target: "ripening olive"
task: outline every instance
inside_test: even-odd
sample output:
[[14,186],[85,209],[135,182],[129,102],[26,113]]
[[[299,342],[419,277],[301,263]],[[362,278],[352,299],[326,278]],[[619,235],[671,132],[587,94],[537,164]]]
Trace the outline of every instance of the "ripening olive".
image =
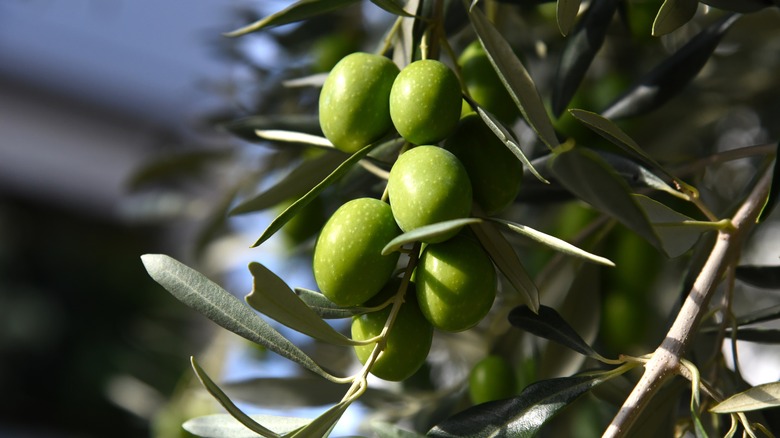
[[413,144],[426,144],[435,143],[447,137],[455,127],[459,119],[462,99],[458,79],[449,67],[439,61],[430,59],[416,61],[410,64],[399,73],[394,82],[390,94],[390,113],[393,124],[402,137]]
[[416,281],[418,300],[421,309],[426,318],[438,329],[454,332],[465,330],[474,326],[488,313],[496,296],[497,280],[495,269],[489,257],[479,244],[468,235],[461,233],[445,242],[427,245],[420,257],[416,270]]
[[386,244],[400,233],[394,219],[389,205],[377,199],[369,198],[360,198],[348,202],[341,206],[325,224],[315,246],[313,258],[313,271],[316,282],[322,293],[333,302],[343,306],[360,305],[377,293],[388,280],[396,266],[400,254],[394,253],[384,256],[380,252]]
[[[423,145],[408,150],[397,159],[390,172],[387,189],[393,214],[401,230],[407,232],[419,227],[447,220],[468,217],[472,204],[472,189],[466,170],[457,158],[451,152],[436,146]],[[449,234],[432,239],[428,243],[443,241],[455,234],[457,230]]]
[[489,355],[477,363],[471,371],[469,377],[469,391],[470,399],[474,405],[496,400],[505,399],[511,397],[516,394],[516,378],[514,370],[509,362],[501,356],[495,355]]
[[514,122],[520,114],[519,110],[499,78],[480,42],[476,40],[466,47],[458,59],[464,83],[471,97],[479,104],[503,122],[510,124]]
[[319,97],[319,113],[320,125],[325,137],[333,143],[335,147],[345,152],[352,153],[377,140],[393,127],[389,111],[389,99],[391,87],[399,71],[398,67],[388,58],[379,55],[357,52],[344,57],[331,71],[324,84]]
[[462,163],[466,169],[471,182],[475,201],[480,205],[486,214],[493,214],[499,212],[508,206],[517,196],[523,177],[523,170],[521,162],[515,156],[493,133],[477,114],[469,114],[461,120],[454,134],[447,139],[445,145]]
[[[387,335],[385,348],[371,369],[371,373],[380,378],[392,381],[398,381],[405,380],[416,372],[425,361],[432,343],[433,328],[421,313],[417,303],[412,283],[411,282],[393,325]],[[381,310],[361,315],[353,318],[351,329],[352,338],[356,340],[365,340],[376,336],[380,334],[390,314],[392,304]],[[361,363],[365,364],[376,344],[372,344],[355,347],[355,351]],[[391,281],[386,288],[398,289],[399,281]],[[379,295],[385,295],[384,290]]]

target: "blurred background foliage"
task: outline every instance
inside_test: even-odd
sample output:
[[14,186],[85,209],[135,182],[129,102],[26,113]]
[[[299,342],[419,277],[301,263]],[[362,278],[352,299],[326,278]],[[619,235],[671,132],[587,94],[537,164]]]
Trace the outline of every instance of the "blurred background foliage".
[[[319,134],[316,111],[319,80],[342,56],[355,50],[374,51],[393,17],[366,2],[303,23],[231,40],[219,35],[286,6],[290,1],[246,2],[240,1],[78,2],[74,25],[58,16],[67,1],[12,1],[0,7],[0,152],[0,388],[7,395],[0,400],[0,436],[173,436],[182,420],[216,409],[192,383],[186,357],[210,347],[217,367],[229,355],[222,336],[214,337],[210,324],[168,296],[147,276],[137,256],[155,251],[173,254],[246,293],[249,283],[241,262],[260,257],[274,258],[307,287],[305,260],[318,226],[338,205],[366,188],[360,174],[348,179],[296,223],[284,227],[285,236],[264,253],[246,251],[271,218],[268,213],[226,217],[230,208],[271,185],[297,164],[319,155],[309,148],[280,146],[257,139],[254,128],[294,129]],[[619,125],[659,161],[668,163],[700,188],[706,202],[717,212],[731,207],[755,172],[756,160],[742,160],[702,167],[700,157],[745,146],[767,144],[780,138],[780,41],[776,34],[780,19],[777,7],[745,15],[733,26],[696,79],[662,107],[645,116],[625,119]],[[684,286],[680,283],[696,253],[671,260],[618,225],[592,250],[619,263],[620,269],[588,267],[586,289],[567,303],[564,291],[582,275],[579,266],[517,240],[522,259],[542,288],[552,291],[543,298],[569,310],[569,322],[606,354],[649,352],[664,334]],[[634,81],[696,34],[714,13],[701,5],[696,20],[661,38],[648,36],[660,0],[625,0],[608,26],[605,43],[569,106],[601,112]],[[564,353],[548,350],[549,358],[515,350],[515,336],[497,314],[488,326],[466,336],[439,336],[427,369],[403,387],[420,391],[462,381],[471,366],[486,354],[485,336],[495,340],[494,350],[516,358],[519,387],[539,378],[570,374],[583,364]],[[551,98],[558,60],[566,42],[556,27],[554,2],[498,2],[500,25],[547,100]],[[585,205],[550,195],[530,180],[507,215],[563,239],[574,240],[597,215]],[[123,64],[104,50],[89,55],[61,52],[59,68],[39,46],[66,42],[48,25],[77,43],[86,39],[150,54],[137,59],[133,79],[116,72]],[[549,436],[597,434],[613,413],[585,399]],[[752,264],[776,264],[777,214],[750,243],[744,259]],[[780,379],[780,357],[773,345],[752,353],[746,343],[743,355],[765,365],[751,376],[767,381]],[[159,16],[151,33],[161,42],[180,38],[204,51],[195,62],[172,43],[135,45],[133,38],[146,38],[127,29],[148,27],[157,7]],[[739,283],[737,315],[776,302],[772,293]],[[565,114],[555,123],[560,132],[586,144],[608,148],[604,141]],[[446,27],[457,54],[474,39],[455,13]],[[333,359],[338,355],[326,347],[312,345],[313,356]],[[442,414],[423,408],[417,427]],[[264,371],[272,357],[249,354]],[[80,72],[68,62],[89,66],[89,72],[69,83]],[[91,34],[73,30],[87,23],[96,28]],[[109,33],[112,24],[122,23],[125,33]],[[346,359],[333,364],[346,370],[355,363]],[[450,403],[468,405],[462,393]],[[767,422],[776,423],[775,412],[768,411]],[[20,63],[20,49],[31,56]],[[173,87],[178,76],[187,86]],[[176,24],[190,21],[190,29]]]

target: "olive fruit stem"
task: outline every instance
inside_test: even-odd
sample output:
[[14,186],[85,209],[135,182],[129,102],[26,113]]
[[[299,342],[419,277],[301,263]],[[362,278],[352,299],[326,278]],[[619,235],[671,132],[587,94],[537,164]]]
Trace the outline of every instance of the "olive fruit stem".
[[380,49],[377,54],[384,56],[390,49],[393,42],[392,41],[397,35],[403,21],[403,16],[398,16],[390,29],[384,38],[383,43]]
[[[365,391],[367,387],[367,377],[372,367],[379,358],[384,350],[388,334],[396,319],[404,300],[405,295],[413,272],[416,266],[421,244],[417,241],[412,251],[403,276],[401,283],[397,292],[389,301],[392,302],[392,308],[383,328],[379,335],[366,341],[375,341],[376,343],[360,372],[359,372],[352,377],[352,385],[342,399],[342,401],[353,401],[362,395]],[[381,307],[385,307],[388,303],[384,303]]]

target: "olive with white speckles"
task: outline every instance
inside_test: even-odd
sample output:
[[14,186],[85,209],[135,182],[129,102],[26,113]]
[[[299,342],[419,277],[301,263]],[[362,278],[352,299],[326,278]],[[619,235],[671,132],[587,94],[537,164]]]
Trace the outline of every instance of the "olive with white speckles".
[[445,138],[454,130],[460,117],[462,96],[458,79],[449,67],[437,60],[419,60],[410,64],[401,71],[393,83],[390,95],[390,113],[393,124],[402,137],[413,144],[424,144],[435,143]]
[[325,81],[319,97],[319,122],[324,135],[337,148],[345,152],[352,153],[377,140],[389,131],[392,127],[389,111],[389,96],[392,85],[399,72],[398,67],[386,57],[368,53],[356,52],[345,57],[335,65]]
[[[467,217],[470,213],[472,204],[472,190],[468,175],[462,163],[450,152],[437,146],[424,145],[408,150],[399,157],[391,169],[387,189],[393,215],[400,228],[405,232],[427,225],[443,221]],[[456,230],[450,233],[426,240],[429,243],[441,242],[456,234]]]
[[381,251],[386,244],[400,233],[388,204],[377,199],[369,198],[360,198],[345,203],[334,213],[324,226],[316,243],[313,258],[313,271],[316,282],[321,292],[334,303],[344,306],[350,306],[362,304],[381,290],[394,271],[400,254],[396,252],[386,256],[381,255]]
[[496,296],[497,280],[495,269],[489,257],[480,244],[467,235],[460,234],[445,242],[428,245],[421,255],[416,271],[417,298],[421,311],[434,327],[446,331],[455,332],[465,330],[474,326],[488,313]]

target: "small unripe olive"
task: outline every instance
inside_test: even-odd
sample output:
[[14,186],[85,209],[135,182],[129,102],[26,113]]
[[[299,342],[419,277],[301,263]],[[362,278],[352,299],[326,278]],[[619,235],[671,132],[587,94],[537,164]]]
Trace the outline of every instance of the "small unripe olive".
[[390,95],[390,113],[393,124],[402,137],[413,144],[426,144],[435,143],[447,137],[455,127],[459,118],[462,100],[458,79],[449,67],[437,60],[419,60],[410,64],[399,73],[393,84]]
[[480,205],[486,214],[493,214],[499,212],[508,206],[517,196],[523,177],[523,170],[521,162],[515,156],[495,135],[487,126],[477,114],[470,114],[462,118],[454,134],[447,139],[445,146],[459,159],[466,169],[471,182],[475,201]]
[[464,83],[470,95],[476,102],[505,123],[513,123],[521,113],[499,78],[480,42],[476,40],[467,46],[458,59],[458,63],[461,68],[462,75]]
[[[412,375],[422,366],[426,359],[432,343],[433,328],[421,313],[417,304],[412,282],[392,327],[388,333],[384,350],[372,367],[371,373],[380,378],[392,381],[403,381]],[[351,329],[352,338],[358,340],[367,340],[380,334],[391,312],[392,304],[379,311],[365,314],[353,318]],[[372,344],[355,347],[355,351],[361,363],[365,364],[376,344]],[[387,287],[397,291],[400,282],[391,281]],[[386,296],[382,291],[380,295]],[[378,302],[372,304],[382,304]]]
[[[470,214],[472,203],[472,189],[466,170],[457,158],[451,152],[436,146],[424,145],[408,150],[398,158],[391,169],[387,189],[393,215],[400,228],[405,232],[441,221],[466,217]],[[448,235],[440,236],[428,242],[437,242],[445,240],[458,232],[454,231]]]
[[488,313],[496,296],[497,280],[495,269],[488,255],[476,241],[469,236],[462,233],[444,242],[427,245],[420,257],[416,270],[416,284],[419,305],[424,315],[436,328],[446,331],[455,332],[465,330],[474,326]]
[[386,244],[400,233],[394,219],[389,205],[377,199],[369,198],[360,198],[348,202],[341,206],[325,224],[315,246],[313,258],[313,271],[316,282],[322,293],[334,303],[344,306],[350,306],[362,304],[377,293],[388,280],[396,266],[400,254],[394,253],[384,256],[380,252]]
[[516,380],[515,372],[510,363],[502,357],[497,355],[491,355],[484,358],[474,366],[469,375],[469,391],[470,399],[474,405],[496,400],[505,399],[516,395]]
[[324,135],[340,150],[350,153],[354,152],[382,137],[392,126],[389,110],[389,101],[390,91],[399,69],[392,61],[385,57],[367,53],[357,52],[344,57],[331,71],[324,84],[319,97],[319,115],[320,125]]

